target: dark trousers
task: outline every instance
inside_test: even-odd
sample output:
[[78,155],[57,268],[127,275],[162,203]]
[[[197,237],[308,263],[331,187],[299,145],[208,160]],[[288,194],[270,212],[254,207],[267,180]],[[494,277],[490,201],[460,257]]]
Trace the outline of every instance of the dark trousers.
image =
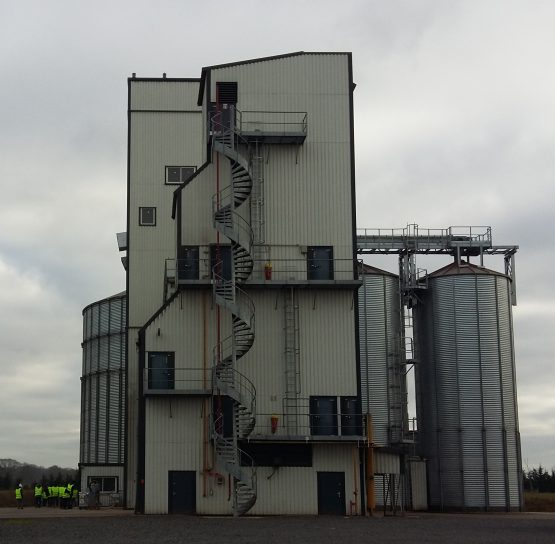
[[39,494],[38,496],[35,496],[34,501],[35,507],[41,508],[42,498]]

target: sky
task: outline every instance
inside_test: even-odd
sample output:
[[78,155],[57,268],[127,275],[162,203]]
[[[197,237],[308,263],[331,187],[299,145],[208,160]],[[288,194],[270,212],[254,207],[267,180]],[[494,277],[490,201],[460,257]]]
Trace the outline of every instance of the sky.
[[[492,225],[494,243],[520,245],[516,266],[519,305],[513,309],[523,466],[555,466],[555,368],[550,338],[555,328],[555,304],[551,272],[555,267],[554,242],[555,110],[555,2],[538,0],[312,0],[242,0],[238,2],[174,0],[95,0],[2,0],[0,8],[0,457],[43,465],[78,466],[79,447],[82,310],[89,303],[123,290],[126,284],[114,233],[125,230],[127,78],[134,72],[140,77],[199,77],[203,66],[299,51],[352,51],[355,83],[355,139],[358,227],[402,228],[409,224],[441,229],[453,225]],[[494,269],[501,263],[485,262]]]

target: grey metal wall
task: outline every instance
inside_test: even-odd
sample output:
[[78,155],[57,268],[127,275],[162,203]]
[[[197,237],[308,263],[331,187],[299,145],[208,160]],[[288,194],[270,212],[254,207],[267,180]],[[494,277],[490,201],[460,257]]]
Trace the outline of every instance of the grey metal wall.
[[94,303],[86,307],[83,312],[83,363],[81,383],[82,392],[81,397],[80,463],[91,464],[120,464],[124,462],[125,387],[126,323],[126,301],[125,292]]
[[494,510],[518,509],[521,505],[521,466],[514,368],[514,353],[509,278],[478,267],[453,265],[430,277],[428,290],[417,310],[415,324],[421,351],[417,371],[417,405],[421,455],[428,459],[430,506],[443,509],[456,508]]
[[400,364],[400,306],[398,277],[384,271],[367,267],[367,271],[361,274],[363,284],[358,290],[359,306],[359,325],[361,380],[361,395],[362,413],[372,414],[373,434],[374,442],[379,446],[388,446],[390,442],[390,429],[400,429],[402,422],[401,409],[397,407],[399,403],[398,393],[394,393],[394,384],[390,383],[390,368]]

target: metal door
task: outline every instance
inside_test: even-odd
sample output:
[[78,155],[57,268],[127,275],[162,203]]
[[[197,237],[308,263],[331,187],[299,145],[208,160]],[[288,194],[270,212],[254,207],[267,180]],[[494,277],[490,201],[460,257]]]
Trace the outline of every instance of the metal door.
[[216,431],[226,438],[231,438],[233,435],[234,402],[232,398],[224,395],[214,396],[213,403],[213,411],[214,423],[216,427]]
[[174,389],[175,365],[173,352],[149,352],[148,357],[148,389]]
[[317,481],[318,515],[346,515],[345,492],[345,476],[344,472],[317,472]]
[[231,266],[232,253],[230,245],[210,245],[210,252],[212,276],[214,272],[225,280],[231,280],[232,276],[232,264]]
[[341,435],[345,436],[360,435],[362,431],[361,426],[361,418],[358,401],[357,397],[340,397],[341,417]]
[[196,475],[195,471],[169,471],[168,476],[168,512],[171,514],[194,514],[196,511]]
[[334,275],[333,266],[333,247],[329,246],[312,246],[307,248],[308,280],[332,280]]
[[199,280],[199,246],[180,246],[178,249],[178,280]]
[[332,396],[312,396],[310,399],[310,417],[311,435],[338,435],[337,420],[337,398]]

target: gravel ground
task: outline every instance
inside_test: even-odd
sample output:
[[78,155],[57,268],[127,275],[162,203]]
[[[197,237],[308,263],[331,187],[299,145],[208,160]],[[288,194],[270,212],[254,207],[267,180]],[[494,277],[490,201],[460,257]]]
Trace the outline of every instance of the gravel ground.
[[[279,517],[249,518],[169,516],[136,516],[129,513],[73,513],[47,518],[45,513],[34,517],[26,517],[25,510],[21,513],[14,509],[2,509],[0,523],[0,543],[31,542],[38,544],[58,544],[62,541],[74,544],[152,544],[202,543],[248,544],[252,543],[277,544],[307,544],[379,542],[384,543],[435,543],[448,544],[469,543],[538,544],[555,542],[555,514],[474,514],[458,515],[436,514],[408,515],[404,517],[345,518],[337,517]],[[12,517],[6,510],[13,510]]]

